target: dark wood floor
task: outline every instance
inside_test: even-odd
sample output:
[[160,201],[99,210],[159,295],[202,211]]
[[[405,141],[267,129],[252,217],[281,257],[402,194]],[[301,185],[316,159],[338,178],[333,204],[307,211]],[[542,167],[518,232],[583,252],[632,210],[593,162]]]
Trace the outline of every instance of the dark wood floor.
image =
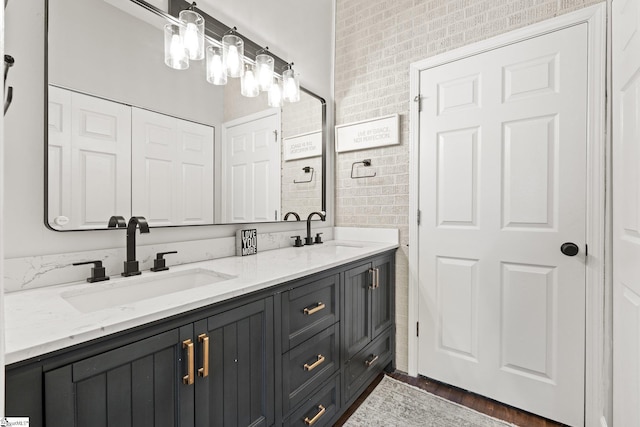
[[[436,395],[488,415],[522,427],[555,427],[564,425],[509,406],[464,390],[454,387],[423,377],[415,378],[399,372],[393,372],[390,376],[396,379],[417,387]],[[356,401],[338,421],[333,427],[341,427],[353,413],[373,390],[378,383],[382,380],[383,376],[382,374],[374,380],[374,381]]]

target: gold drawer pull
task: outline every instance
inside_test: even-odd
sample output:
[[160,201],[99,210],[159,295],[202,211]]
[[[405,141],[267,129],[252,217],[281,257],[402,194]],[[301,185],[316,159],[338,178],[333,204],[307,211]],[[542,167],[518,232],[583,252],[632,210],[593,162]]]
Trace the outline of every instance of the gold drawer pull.
[[203,367],[198,369],[198,375],[204,378],[209,375],[209,337],[205,334],[200,334],[198,337],[198,342],[202,344],[203,354],[202,352],[203,362]]
[[187,349],[188,371],[187,375],[183,376],[183,384],[190,385],[194,383],[194,345],[190,338],[182,342],[182,349]]
[[303,311],[305,315],[311,315],[315,313],[324,309],[325,308],[325,304],[321,302],[318,302],[316,306],[316,307],[309,309],[311,308],[305,308]]
[[317,422],[324,414],[326,412],[326,408],[322,405],[318,406],[319,411],[314,417],[310,419],[307,417],[305,417],[304,421],[306,425],[311,426]]
[[374,355],[372,359],[370,360],[365,361],[365,365],[368,367],[370,367],[376,363],[379,357],[378,355]]
[[318,353],[317,360],[317,361],[310,365],[305,363],[304,366],[304,370],[307,371],[311,371],[320,365],[325,361],[325,357],[323,355],[319,354]]

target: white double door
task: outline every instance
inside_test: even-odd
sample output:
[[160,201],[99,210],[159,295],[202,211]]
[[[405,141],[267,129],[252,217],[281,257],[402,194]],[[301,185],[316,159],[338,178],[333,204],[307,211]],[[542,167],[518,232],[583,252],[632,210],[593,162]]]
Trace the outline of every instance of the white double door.
[[[583,425],[584,414],[586,165],[587,121],[587,24],[581,24],[422,71],[420,77],[421,111],[420,115],[419,206],[423,217],[419,229],[419,373],[570,425]],[[573,242],[580,252],[574,257],[561,253],[561,244]]]

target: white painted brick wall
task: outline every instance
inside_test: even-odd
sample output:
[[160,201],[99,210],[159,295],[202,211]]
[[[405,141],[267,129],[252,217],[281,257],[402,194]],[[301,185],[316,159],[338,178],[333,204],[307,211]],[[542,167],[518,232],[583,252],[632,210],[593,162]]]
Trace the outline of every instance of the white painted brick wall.
[[[408,211],[409,207],[408,162],[409,64],[422,59],[521,27],[601,2],[603,0],[336,0],[336,38],[335,83],[336,125],[400,113],[400,145],[340,154],[336,156],[336,225],[364,227],[397,227],[400,231],[400,247],[397,257],[396,291],[397,335],[397,368],[407,371],[408,253]],[[372,159],[372,166],[365,171],[378,173],[375,178],[350,180],[351,163],[368,158]]]

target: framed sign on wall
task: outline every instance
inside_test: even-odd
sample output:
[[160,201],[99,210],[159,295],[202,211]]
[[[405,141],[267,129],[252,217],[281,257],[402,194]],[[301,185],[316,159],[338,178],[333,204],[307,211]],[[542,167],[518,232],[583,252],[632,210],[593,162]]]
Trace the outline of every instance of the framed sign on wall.
[[288,138],[283,138],[283,152],[285,161],[313,157],[322,155],[322,130],[314,132],[298,135]]
[[339,125],[335,127],[335,146],[336,152],[344,152],[399,144],[399,114],[391,115],[363,121]]

